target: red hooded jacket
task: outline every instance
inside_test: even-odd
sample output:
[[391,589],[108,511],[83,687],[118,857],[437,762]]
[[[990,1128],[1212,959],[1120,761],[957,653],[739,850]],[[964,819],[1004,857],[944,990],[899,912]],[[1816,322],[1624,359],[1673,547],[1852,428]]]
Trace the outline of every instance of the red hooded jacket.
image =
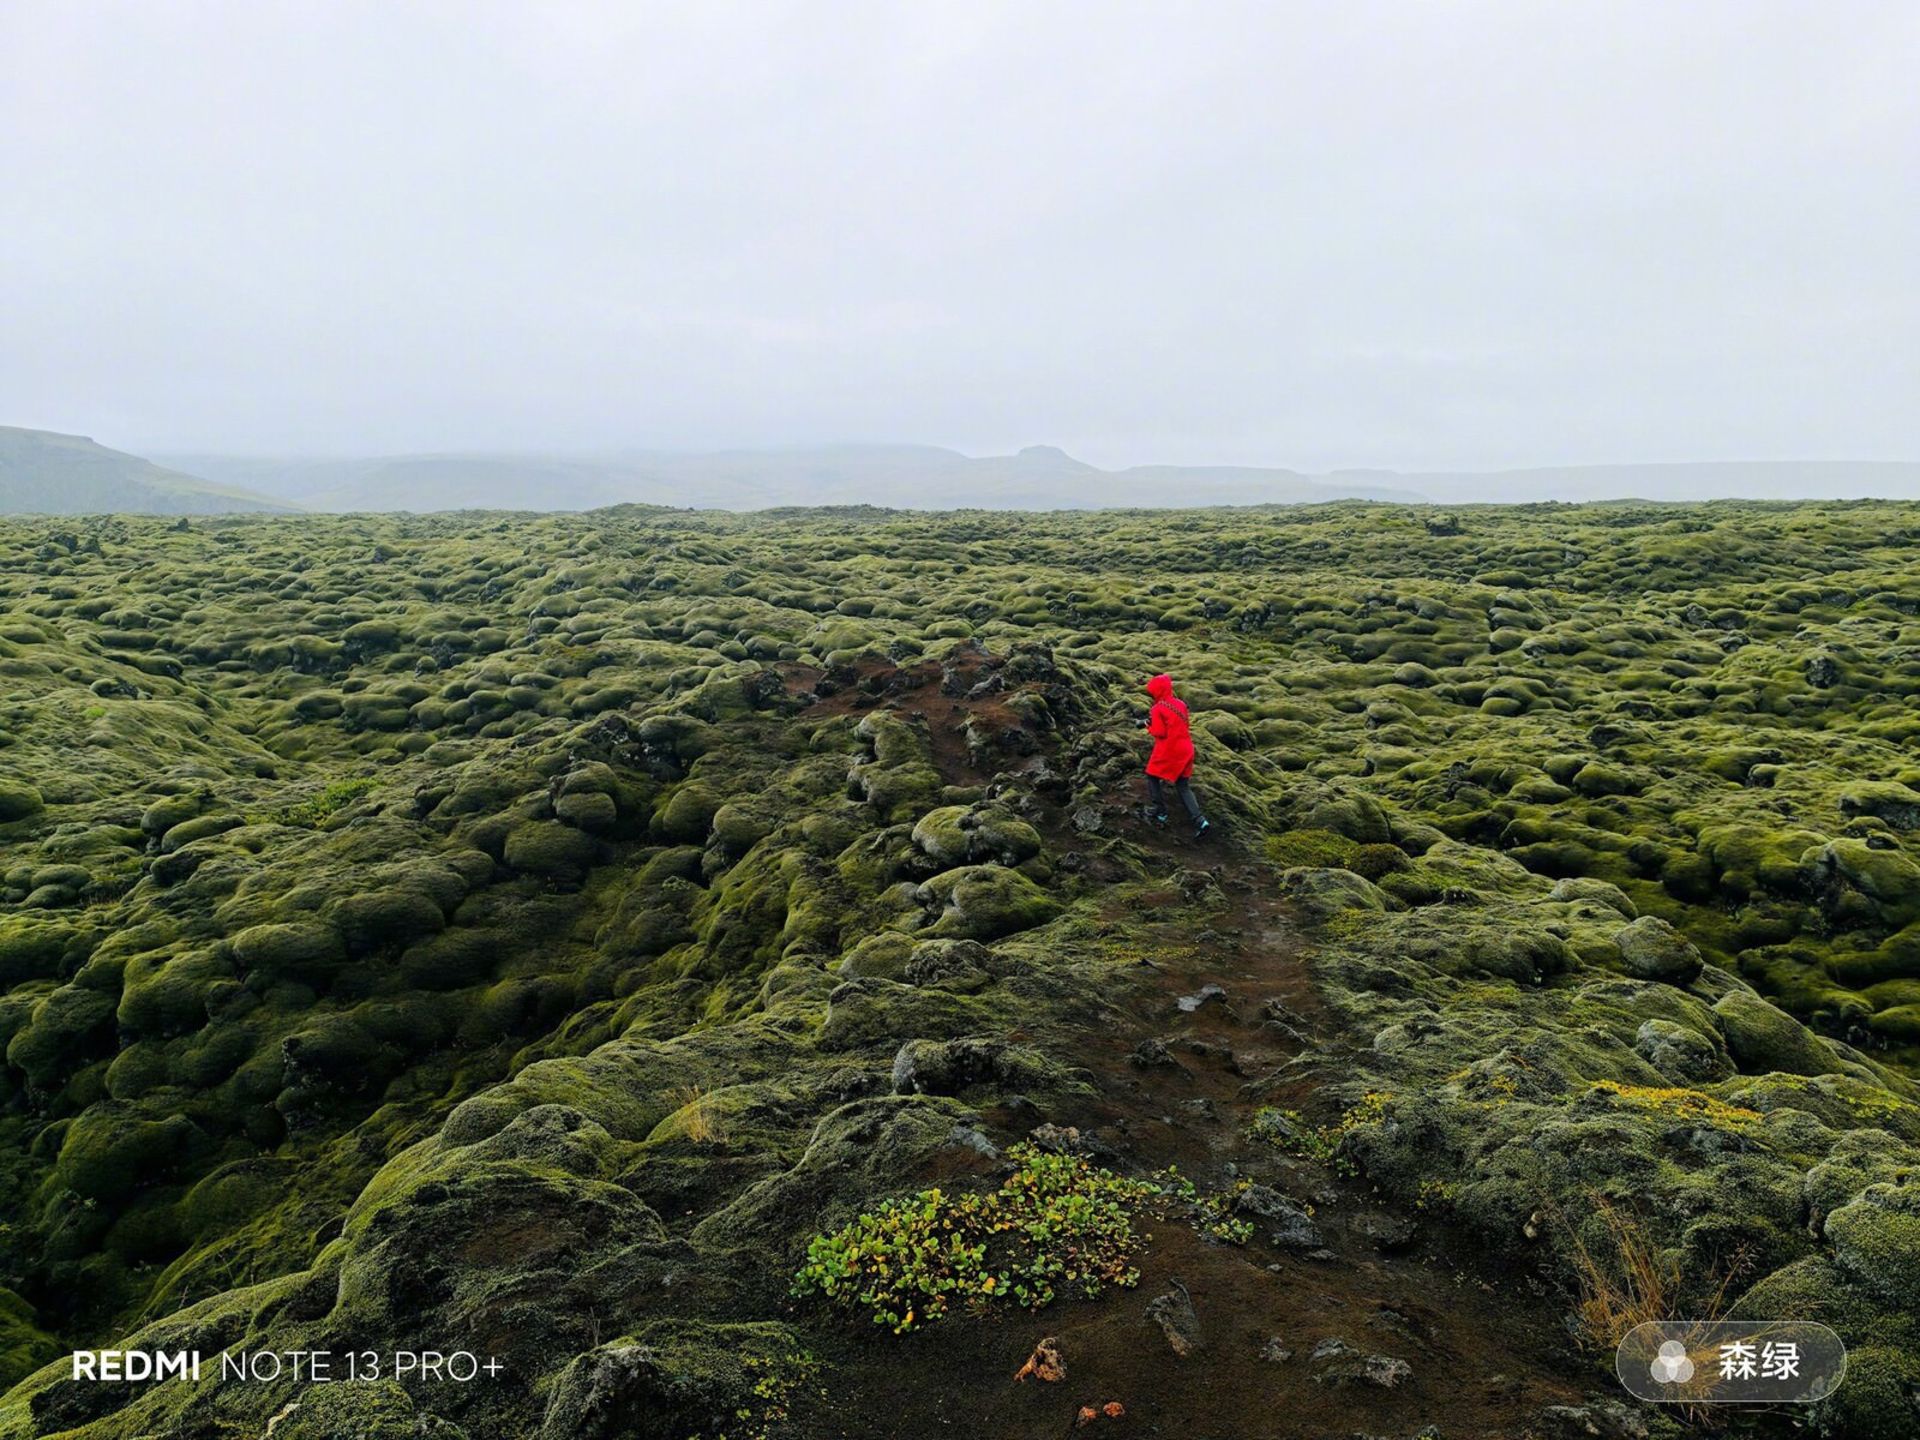
[[1187,707],[1173,693],[1173,683],[1169,675],[1159,673],[1147,682],[1146,689],[1154,701],[1148,717],[1148,731],[1156,741],[1146,767],[1146,773],[1162,780],[1173,781],[1191,775],[1195,751],[1190,737]]

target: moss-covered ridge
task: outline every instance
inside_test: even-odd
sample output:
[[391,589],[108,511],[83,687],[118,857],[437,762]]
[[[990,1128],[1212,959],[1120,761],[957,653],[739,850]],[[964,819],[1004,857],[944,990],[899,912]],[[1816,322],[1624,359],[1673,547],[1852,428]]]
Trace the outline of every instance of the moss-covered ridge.
[[[1751,1301],[1819,1305],[1861,1350],[1859,1395],[1898,1393],[1910,1337],[1911,1050],[1920,958],[1919,774],[1911,767],[1916,509],[1860,505],[1464,509],[1445,527],[1416,510],[1346,506],[1169,517],[690,513],[15,524],[1,530],[0,1018],[7,1366],[22,1375],[69,1343],[125,1334],[341,1345],[423,1331],[504,1348],[517,1378],[482,1395],[343,1395],[368,1416],[417,1405],[478,1434],[587,1433],[646,1406],[684,1416],[761,1382],[714,1360],[715,1326],[740,1326],[775,1369],[806,1348],[781,1294],[805,1238],[937,1175],[992,1169],[990,1106],[1074,1092],[1074,1053],[1129,956],[1106,918],[1144,864],[1120,832],[1141,755],[1128,721],[1139,676],[1171,668],[1195,709],[1204,792],[1239,840],[1290,866],[1301,910],[1324,916],[1322,978],[1368,1050],[1327,1073],[1329,1102],[1389,1096],[1340,1132],[1356,1163],[1408,1198],[1442,1199],[1495,1243],[1558,1256],[1590,1190],[1642,1200],[1658,1239],[1704,1276],[1741,1254]],[[42,1371],[6,1400],[0,1433],[125,1435],[261,1422],[271,1395],[81,1392]]]
[[[1906,1423],[1901,1410],[1868,1405],[1862,1396],[1909,1385],[1920,1317],[1914,1307],[1909,1207],[1920,1183],[1920,1096],[1911,1080],[1840,1041],[1819,1038],[1731,973],[1686,954],[1667,978],[1633,974],[1631,901],[1604,882],[1548,882],[1503,857],[1441,839],[1377,887],[1347,871],[1288,871],[1288,884],[1324,918],[1315,974],[1367,1048],[1328,1080],[1337,1155],[1405,1204],[1455,1217],[1498,1250],[1529,1257],[1573,1288],[1592,1265],[1617,1276],[1624,1263],[1616,1227],[1622,1214],[1673,1283],[1663,1308],[1678,1316],[1705,1314],[1730,1301],[1734,1316],[1822,1319],[1870,1354],[1821,1417],[1826,1433],[1895,1435]],[[1618,1336],[1588,1335],[1604,1351]]]

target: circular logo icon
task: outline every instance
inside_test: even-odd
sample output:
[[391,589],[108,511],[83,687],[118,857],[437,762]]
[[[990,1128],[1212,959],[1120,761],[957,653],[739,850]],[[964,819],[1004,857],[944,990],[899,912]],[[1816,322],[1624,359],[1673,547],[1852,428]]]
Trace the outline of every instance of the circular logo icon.
[[1669,1340],[1660,1344],[1658,1352],[1649,1367],[1653,1380],[1660,1384],[1684,1383],[1692,1378],[1695,1368],[1683,1343],[1676,1340]]

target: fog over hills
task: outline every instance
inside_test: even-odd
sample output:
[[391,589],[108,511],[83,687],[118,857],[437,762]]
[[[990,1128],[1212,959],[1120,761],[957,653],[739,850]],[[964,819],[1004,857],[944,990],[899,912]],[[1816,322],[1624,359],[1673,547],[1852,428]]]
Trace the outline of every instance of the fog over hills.
[[293,509],[287,503],[163,467],[145,459],[101,446],[88,437],[0,426],[0,514],[70,514],[107,513],[196,514]]
[[1686,502],[1726,499],[1792,500],[1797,499],[1920,499],[1920,463],[1824,461],[1734,462],[1559,466],[1484,472],[1433,472],[1403,473],[1381,470],[1341,470],[1322,478],[1322,482],[1407,487],[1438,503],[1522,503],[1546,501],[1584,502],[1627,499]]
[[463,508],[582,510],[624,502],[745,511],[779,506],[867,504],[900,508],[1075,509],[1312,503],[1340,499],[1457,504],[1612,500],[1920,498],[1920,462],[1730,462],[1569,466],[1486,472],[1403,472],[1355,469],[1316,476],[1282,468],[1156,464],[1109,471],[1082,462],[1053,446],[1033,445],[1013,455],[973,457],[942,447],[908,445],[845,446],[699,453],[638,452],[609,456],[454,454],[315,460],[186,455],[164,457],[175,468],[321,511],[428,511]]
[[791,506],[871,505],[896,508],[1061,510],[1315,503],[1341,499],[1449,504],[1640,500],[1920,498],[1920,462],[1728,462],[1545,467],[1491,472],[1401,472],[1355,468],[1316,476],[1282,468],[1160,464],[1105,471],[1046,444],[1008,455],[974,457],[936,446],[892,444],[682,453],[637,451],[610,455],[455,453],[321,459],[190,454],[143,459],[70,434],[0,427],[0,513],[214,513],[271,510],[425,512],[465,509],[580,511],[627,503],[742,511]]
[[1050,446],[1031,446],[1014,455],[974,457],[931,445],[854,445],[770,450],[732,450],[698,454],[646,452],[600,457],[545,455],[413,455],[325,461],[197,455],[169,456],[169,462],[191,473],[267,493],[309,509],[331,511],[428,511],[459,508],[582,510],[623,502],[743,510],[784,506],[865,504],[903,508],[1081,509],[1111,507],[1308,503],[1346,498],[1411,501],[1421,498],[1403,485],[1361,477],[1317,479],[1282,469],[1156,465],[1105,472]]

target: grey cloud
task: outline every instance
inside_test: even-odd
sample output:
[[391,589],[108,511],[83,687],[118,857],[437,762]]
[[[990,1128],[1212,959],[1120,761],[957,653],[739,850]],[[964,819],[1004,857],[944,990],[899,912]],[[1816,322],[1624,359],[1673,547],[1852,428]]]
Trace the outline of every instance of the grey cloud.
[[1920,185],[1920,8],[1887,3],[1018,4],[86,4],[17,0],[0,17],[0,422],[84,432],[125,449],[358,453],[405,450],[679,448],[911,439],[990,454],[1044,440],[1107,466],[1151,461],[1447,468],[1593,461],[1920,457]]

